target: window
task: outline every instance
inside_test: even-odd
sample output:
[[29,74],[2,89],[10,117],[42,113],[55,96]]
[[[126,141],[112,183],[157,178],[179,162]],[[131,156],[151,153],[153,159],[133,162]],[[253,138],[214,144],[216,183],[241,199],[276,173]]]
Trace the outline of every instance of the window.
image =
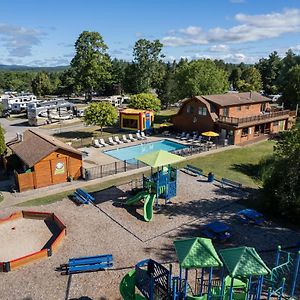
[[237,111],[241,111],[241,106],[237,106],[236,109]]
[[274,123],[273,121],[273,126],[278,126],[279,125],[279,121],[275,121]]
[[228,116],[229,112],[229,108],[228,107],[224,107],[223,110],[223,114],[224,116]]
[[250,105],[247,105],[246,108],[248,111],[250,109]]
[[188,106],[187,104],[187,113],[193,113],[194,111],[194,107],[193,106],[189,104]]
[[207,108],[205,107],[199,107],[198,114],[201,115],[206,116],[207,114]]
[[248,128],[244,128],[243,127],[241,136],[247,136],[248,134]]

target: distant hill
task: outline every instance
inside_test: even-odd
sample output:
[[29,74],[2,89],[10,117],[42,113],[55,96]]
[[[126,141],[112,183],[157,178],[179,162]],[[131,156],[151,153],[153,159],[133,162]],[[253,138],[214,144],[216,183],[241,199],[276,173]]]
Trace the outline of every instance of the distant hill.
[[64,66],[46,67],[34,67],[19,65],[6,65],[0,64],[0,71],[34,71],[38,72],[42,71],[51,72],[57,72],[66,70],[69,66]]

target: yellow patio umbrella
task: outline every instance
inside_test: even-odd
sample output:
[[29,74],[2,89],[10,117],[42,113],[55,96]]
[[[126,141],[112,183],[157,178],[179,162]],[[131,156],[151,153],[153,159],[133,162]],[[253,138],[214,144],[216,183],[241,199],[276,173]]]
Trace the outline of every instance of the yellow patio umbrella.
[[163,122],[165,123],[161,123],[160,126],[161,127],[168,127],[173,126],[173,124],[169,122]]
[[217,137],[220,135],[218,133],[211,131],[206,131],[208,132],[203,132],[202,135],[205,136],[209,137],[209,141],[211,137]]

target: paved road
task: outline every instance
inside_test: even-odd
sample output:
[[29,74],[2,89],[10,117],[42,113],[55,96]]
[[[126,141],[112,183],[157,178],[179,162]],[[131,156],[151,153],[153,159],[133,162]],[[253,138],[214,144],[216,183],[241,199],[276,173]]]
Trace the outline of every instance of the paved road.
[[25,130],[34,128],[32,129],[39,131],[40,131],[47,134],[52,135],[59,132],[63,132],[74,131],[79,130],[85,127],[84,124],[76,124],[60,128],[51,129],[47,129],[39,127],[33,127],[28,125],[26,119],[24,119],[8,120],[4,118],[0,118],[0,123],[3,128],[4,128],[5,132],[5,141],[8,142],[15,138],[17,133],[23,133]]

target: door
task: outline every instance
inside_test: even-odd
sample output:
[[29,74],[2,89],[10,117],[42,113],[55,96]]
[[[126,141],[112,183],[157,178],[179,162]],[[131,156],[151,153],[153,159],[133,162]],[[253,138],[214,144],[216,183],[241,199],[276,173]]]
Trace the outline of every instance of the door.
[[55,184],[65,182],[67,181],[68,172],[68,168],[66,156],[62,158],[58,158],[51,161],[52,173],[53,180],[53,184]]

